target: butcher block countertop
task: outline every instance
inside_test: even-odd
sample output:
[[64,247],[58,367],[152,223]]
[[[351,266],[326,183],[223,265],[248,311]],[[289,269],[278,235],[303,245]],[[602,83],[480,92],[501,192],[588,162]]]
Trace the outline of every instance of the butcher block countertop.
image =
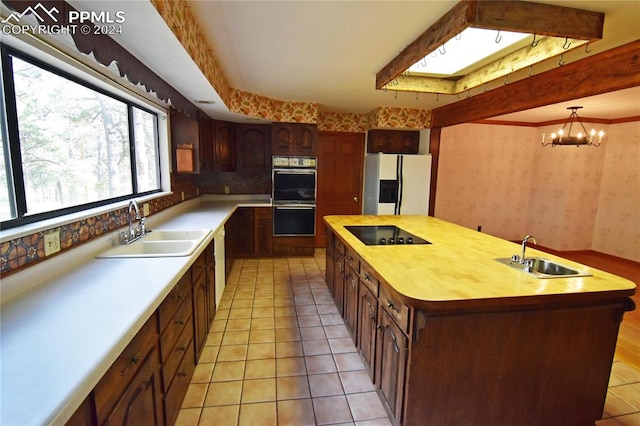
[[[634,294],[636,285],[630,280],[528,247],[526,257],[542,257],[581,271],[588,271],[593,276],[565,278],[536,278],[493,260],[497,258],[508,258],[521,252],[520,245],[435,218],[426,216],[351,216],[326,216],[324,220],[340,239],[353,249],[385,281],[408,303],[415,307],[426,309],[477,308],[491,308],[513,305],[531,305],[554,302],[596,300],[626,297]],[[344,226],[395,225],[432,243],[424,245],[365,245]]]

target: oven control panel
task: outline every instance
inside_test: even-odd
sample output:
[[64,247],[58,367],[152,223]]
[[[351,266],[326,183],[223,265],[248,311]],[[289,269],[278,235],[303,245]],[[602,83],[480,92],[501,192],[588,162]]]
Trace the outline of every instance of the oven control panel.
[[273,167],[279,167],[302,168],[311,168],[315,169],[317,165],[317,157],[287,156],[273,156]]

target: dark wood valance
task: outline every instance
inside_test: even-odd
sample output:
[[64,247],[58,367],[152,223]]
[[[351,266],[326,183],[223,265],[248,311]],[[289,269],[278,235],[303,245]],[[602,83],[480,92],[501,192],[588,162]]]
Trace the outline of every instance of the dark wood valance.
[[[160,99],[169,103],[174,108],[194,117],[199,109],[165,81],[109,36],[105,34],[95,34],[91,31],[85,35],[80,30],[70,33],[73,39],[78,51],[87,55],[92,53],[96,60],[101,64],[107,67],[116,62],[120,75],[125,78],[134,85],[142,84],[147,92],[154,93]],[[44,0],[39,1],[29,0],[2,0],[13,11],[21,14],[27,11],[27,15],[31,14],[38,4],[50,11],[57,9],[55,16],[56,21],[46,13],[42,13],[42,8],[38,7],[34,15],[42,25],[54,25],[65,26],[69,25],[69,12],[77,10],[63,0]]]

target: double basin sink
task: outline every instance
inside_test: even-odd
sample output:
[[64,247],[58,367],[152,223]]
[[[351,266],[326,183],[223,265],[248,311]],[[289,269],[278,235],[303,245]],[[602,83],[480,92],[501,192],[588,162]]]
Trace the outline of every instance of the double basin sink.
[[559,278],[582,277],[593,276],[588,272],[575,269],[562,265],[551,260],[537,257],[532,257],[527,259],[527,261],[531,261],[529,268],[525,268],[523,264],[510,258],[496,258],[495,261],[506,265],[536,278]]
[[98,258],[121,258],[162,257],[178,257],[191,255],[197,248],[207,237],[212,232],[209,230],[156,230],[145,235],[139,239],[129,244],[116,246],[96,256]]

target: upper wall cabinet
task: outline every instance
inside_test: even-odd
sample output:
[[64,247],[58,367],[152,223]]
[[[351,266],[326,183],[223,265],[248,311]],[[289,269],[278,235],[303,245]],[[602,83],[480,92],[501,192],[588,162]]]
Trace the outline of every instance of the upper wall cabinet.
[[269,171],[271,167],[271,125],[247,124],[236,125],[238,170],[243,171]]
[[315,124],[293,123],[273,123],[272,128],[272,136],[273,140],[272,147],[272,153],[275,155],[316,155],[317,126]]
[[419,131],[389,130],[371,130],[368,132],[367,145],[367,153],[404,154],[418,154],[419,148]]
[[214,151],[213,172],[232,172],[236,171],[237,167],[236,136],[235,129],[235,123],[214,120],[215,133],[213,143]]
[[198,165],[201,160],[199,160],[199,146],[200,142],[199,119],[195,117],[189,117],[178,111],[172,110],[170,114],[171,130],[171,139],[173,166],[173,170],[178,173],[198,173],[199,169]]

